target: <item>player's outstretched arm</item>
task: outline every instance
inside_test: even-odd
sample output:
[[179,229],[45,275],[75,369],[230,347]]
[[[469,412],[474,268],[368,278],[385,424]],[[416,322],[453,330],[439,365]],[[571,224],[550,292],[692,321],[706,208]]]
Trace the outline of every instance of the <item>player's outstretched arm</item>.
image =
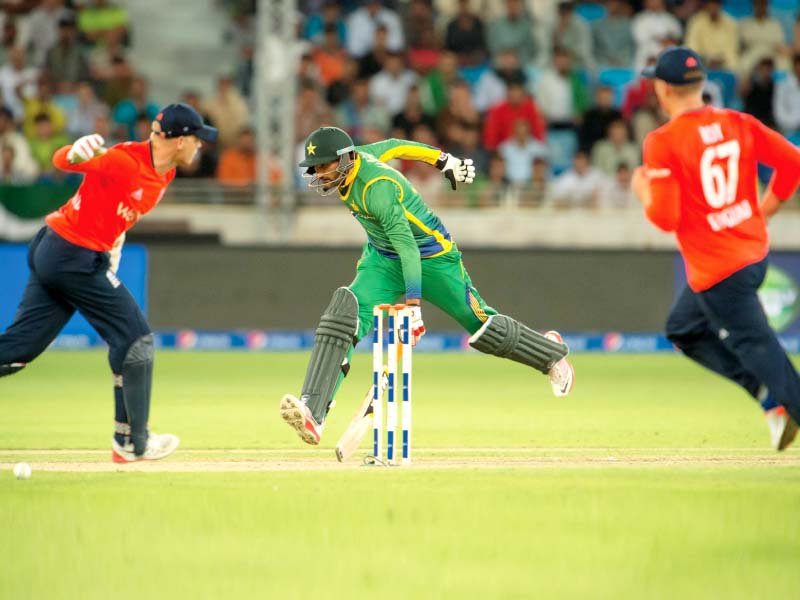
[[457,183],[464,183],[469,184],[473,182],[476,174],[475,167],[471,158],[461,159],[447,153],[442,152],[436,164],[436,166],[445,176],[450,182],[453,190],[457,190]]
[[127,154],[110,152],[104,147],[105,141],[99,134],[91,134],[77,139],[73,144],[62,147],[54,153],[52,161],[54,166],[63,171],[88,173],[104,171],[110,174],[129,171],[136,168],[135,162]]

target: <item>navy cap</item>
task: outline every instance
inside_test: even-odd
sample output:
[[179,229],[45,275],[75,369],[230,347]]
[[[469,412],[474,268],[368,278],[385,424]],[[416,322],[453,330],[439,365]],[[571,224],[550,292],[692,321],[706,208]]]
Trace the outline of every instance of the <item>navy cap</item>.
[[699,55],[689,48],[682,46],[676,46],[663,51],[658,57],[656,65],[645,68],[642,72],[642,77],[659,79],[673,85],[684,85],[699,82],[706,78],[706,70]]
[[160,125],[163,136],[167,138],[194,135],[200,139],[209,142],[216,142],[218,132],[216,128],[206,125],[198,112],[188,104],[178,103],[166,106],[156,115],[156,120]]

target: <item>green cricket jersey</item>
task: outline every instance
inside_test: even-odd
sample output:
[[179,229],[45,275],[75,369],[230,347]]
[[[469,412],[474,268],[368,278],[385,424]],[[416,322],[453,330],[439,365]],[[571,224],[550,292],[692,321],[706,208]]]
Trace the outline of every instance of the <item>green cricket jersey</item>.
[[444,254],[452,249],[453,243],[449,234],[439,219],[425,203],[404,175],[385,163],[395,158],[423,161],[435,166],[441,150],[423,144],[403,140],[391,139],[382,142],[356,147],[356,157],[353,169],[339,189],[339,197],[349,208],[366,232],[369,244],[384,256],[401,261],[407,298],[421,298],[421,260]]

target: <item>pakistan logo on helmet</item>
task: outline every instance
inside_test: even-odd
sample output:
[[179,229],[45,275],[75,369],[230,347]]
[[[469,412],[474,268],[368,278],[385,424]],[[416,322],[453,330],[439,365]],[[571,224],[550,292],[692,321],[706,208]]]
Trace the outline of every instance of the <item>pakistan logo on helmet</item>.
[[766,314],[771,327],[780,332],[788,328],[797,318],[800,314],[800,289],[796,281],[784,271],[774,266],[769,266],[764,282],[758,292],[759,298]]

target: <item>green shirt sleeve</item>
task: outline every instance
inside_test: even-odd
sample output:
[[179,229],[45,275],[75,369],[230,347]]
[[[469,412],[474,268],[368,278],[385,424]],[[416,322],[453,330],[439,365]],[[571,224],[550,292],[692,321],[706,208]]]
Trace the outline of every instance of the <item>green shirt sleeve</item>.
[[435,165],[441,153],[440,149],[416,142],[407,140],[397,139],[390,139],[363,146],[359,146],[357,150],[368,153],[382,162],[387,162],[393,159],[412,160],[424,162]]
[[421,261],[419,248],[415,240],[403,207],[400,201],[401,197],[401,188],[399,184],[389,179],[385,179],[376,182],[368,188],[365,204],[368,211],[381,225],[401,262],[406,290],[406,298],[412,298],[417,299],[422,297],[421,281]]

